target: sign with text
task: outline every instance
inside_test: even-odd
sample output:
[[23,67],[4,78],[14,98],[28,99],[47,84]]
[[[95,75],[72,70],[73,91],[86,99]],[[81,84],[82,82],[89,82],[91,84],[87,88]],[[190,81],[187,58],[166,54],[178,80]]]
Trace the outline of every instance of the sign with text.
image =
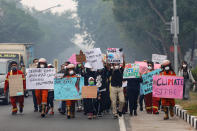
[[107,51],[107,59],[108,63],[123,63],[123,52],[122,48],[108,48]]
[[164,98],[169,98],[182,99],[183,95],[183,91],[184,79],[183,77],[171,76],[156,75],[154,76],[153,77],[153,97]]
[[147,63],[146,62],[136,61],[135,60],[135,64],[139,64],[139,70],[140,74],[144,74],[147,70]]
[[152,54],[152,60],[154,63],[159,62],[157,63],[162,64],[163,61],[166,60],[167,60],[167,56],[166,55]]
[[95,70],[95,71],[99,69],[103,69],[104,68],[102,58],[102,54],[100,48],[93,48],[95,49],[91,49],[85,52],[87,62],[92,66],[93,70]]
[[78,55],[76,55],[76,61],[80,63],[82,63],[86,61],[86,57],[82,50],[80,50],[80,54]]
[[97,98],[97,91],[98,87],[96,86],[83,86],[82,89],[82,98]]
[[26,79],[26,88],[29,89],[54,89],[54,80],[56,72],[55,68],[30,68],[26,70],[27,74]]
[[152,93],[152,86],[153,80],[153,76],[159,74],[161,71],[161,69],[157,69],[159,70],[155,70],[151,72],[147,73],[143,75],[142,76],[143,81],[140,85],[140,89],[141,87],[144,95],[151,93]]
[[56,78],[54,82],[54,96],[55,100],[77,100],[81,99],[81,94],[82,88],[84,85],[84,77],[66,77],[64,78]]
[[10,75],[8,79],[9,79],[9,93],[11,97],[14,96],[20,96],[24,95],[23,82],[23,80],[22,75]]
[[124,79],[131,78],[139,78],[140,76],[139,69],[139,65],[137,64],[129,64],[131,63],[125,65],[125,67],[123,77]]

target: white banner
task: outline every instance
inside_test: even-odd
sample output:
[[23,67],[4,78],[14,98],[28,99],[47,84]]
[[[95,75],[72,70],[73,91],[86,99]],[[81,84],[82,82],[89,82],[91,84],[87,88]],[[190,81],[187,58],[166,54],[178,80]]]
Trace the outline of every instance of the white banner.
[[159,64],[163,64],[161,63],[165,60],[167,60],[167,56],[166,55],[152,54],[152,62],[156,63],[157,61]]
[[91,49],[89,50],[84,52],[86,56],[86,60],[92,67],[94,71],[95,69],[95,71],[99,69],[103,69],[104,68],[102,58],[102,54],[100,48],[93,48],[95,49]]
[[107,51],[107,59],[108,63],[123,63],[123,50],[119,48],[108,48]]
[[26,88],[29,89],[54,89],[54,80],[56,71],[55,68],[28,68],[30,69],[26,69],[26,74],[27,72],[26,79]]

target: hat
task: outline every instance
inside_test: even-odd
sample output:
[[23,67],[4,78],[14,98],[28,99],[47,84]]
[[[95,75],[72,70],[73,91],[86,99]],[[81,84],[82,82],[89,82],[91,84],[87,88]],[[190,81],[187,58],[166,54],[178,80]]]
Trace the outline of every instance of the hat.
[[39,61],[39,63],[47,63],[47,60],[44,58],[40,58]]
[[171,64],[172,63],[168,60],[164,60],[162,63],[163,67],[164,66]]
[[68,64],[70,65],[66,66],[67,69],[71,69],[75,68],[75,65],[73,64]]

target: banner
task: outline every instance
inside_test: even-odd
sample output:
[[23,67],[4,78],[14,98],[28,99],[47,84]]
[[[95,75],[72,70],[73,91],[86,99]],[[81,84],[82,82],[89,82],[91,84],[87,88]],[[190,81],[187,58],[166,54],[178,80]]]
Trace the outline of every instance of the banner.
[[152,86],[153,80],[153,76],[159,74],[161,71],[161,69],[157,69],[159,70],[155,70],[151,72],[147,73],[143,75],[142,76],[143,81],[140,85],[140,89],[141,87],[144,95],[151,93],[152,93]]
[[164,76],[160,75],[156,75],[154,76],[153,77],[153,97],[165,98],[169,98],[182,99],[183,95],[183,91],[184,79],[183,77],[171,76]]
[[84,85],[84,78],[82,77],[65,77],[67,78],[58,79],[60,78],[55,79],[54,84],[54,96],[55,100],[77,100],[81,99],[81,90]]
[[91,49],[85,52],[87,62],[91,65],[94,71],[98,70],[99,69],[103,69],[104,68],[102,58],[102,54],[100,48],[93,48],[95,49]]
[[14,96],[20,96],[24,95],[23,82],[23,80],[22,75],[10,75],[8,79],[9,79],[9,93],[11,97]]
[[146,62],[136,61],[135,60],[135,64],[139,64],[139,70],[140,74],[144,74],[147,70],[147,63]]
[[123,63],[123,50],[120,48],[108,48],[107,51],[107,59],[108,63]]
[[55,68],[28,68],[30,69],[26,69],[26,74],[27,72],[26,79],[26,88],[29,89],[54,89],[54,80],[56,72]]
[[129,64],[131,63],[125,65],[125,67],[123,77],[124,79],[131,78],[139,78],[140,76],[139,69],[139,65],[137,64]]
[[163,61],[166,60],[167,60],[167,56],[166,55],[152,54],[152,62],[162,64]]
[[98,87],[96,86],[83,86],[82,89],[82,98],[97,98],[97,91]]

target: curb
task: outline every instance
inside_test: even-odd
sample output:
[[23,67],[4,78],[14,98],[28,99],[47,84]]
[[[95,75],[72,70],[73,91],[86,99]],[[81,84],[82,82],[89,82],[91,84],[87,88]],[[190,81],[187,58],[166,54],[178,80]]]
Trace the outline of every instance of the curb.
[[175,105],[175,114],[184,120],[193,127],[197,130],[197,116],[193,116],[188,114],[187,111],[187,110],[182,109],[182,107],[178,105]]

